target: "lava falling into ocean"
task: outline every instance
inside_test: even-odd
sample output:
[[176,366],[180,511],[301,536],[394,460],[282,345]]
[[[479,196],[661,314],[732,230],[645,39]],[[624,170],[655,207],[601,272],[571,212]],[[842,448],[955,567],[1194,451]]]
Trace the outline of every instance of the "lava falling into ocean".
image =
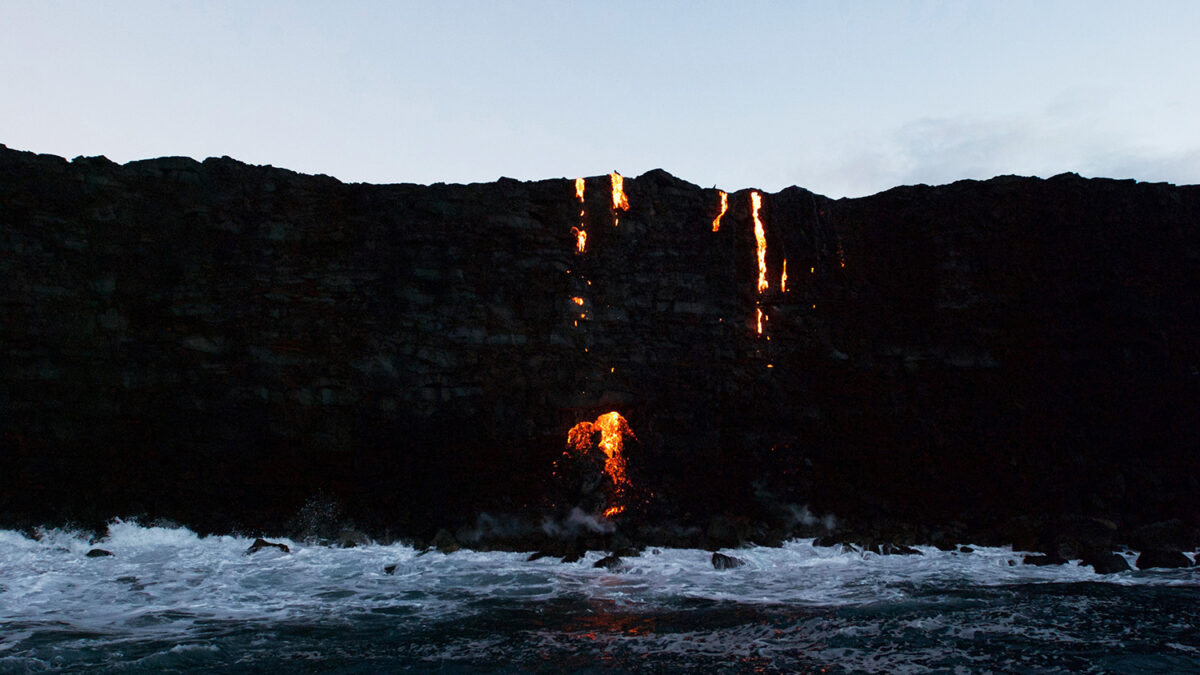
[[615,410],[601,415],[593,422],[582,421],[569,430],[567,437],[568,449],[580,453],[587,453],[593,447],[593,436],[599,431],[600,438],[597,444],[605,455],[604,473],[610,478],[612,486],[612,501],[604,513],[605,517],[622,513],[626,508],[622,502],[630,485],[626,469],[626,462],[623,453],[625,437],[636,438],[626,419]]

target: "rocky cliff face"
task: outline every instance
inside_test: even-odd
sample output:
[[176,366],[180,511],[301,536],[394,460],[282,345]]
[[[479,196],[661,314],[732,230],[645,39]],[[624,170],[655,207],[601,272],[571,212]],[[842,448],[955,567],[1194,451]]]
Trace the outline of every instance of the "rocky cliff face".
[[[1171,517],[1195,521],[1200,500],[1200,188],[1059,176],[897,188],[868,198],[833,200],[796,188],[760,196],[766,289],[761,291],[751,191],[733,192],[715,233],[721,195],[657,171],[623,181],[629,210],[614,209],[610,176],[587,177],[581,202],[573,179],[464,185],[355,185],[232,160],[167,158],[117,165],[102,158],[63,159],[0,148],[0,519],[10,523],[132,515],[163,516],[205,529],[278,526],[316,494],[339,501],[359,522],[408,534],[469,521],[481,511],[534,513],[570,505],[574,489],[553,473],[571,426],[619,410],[638,438],[626,445],[631,519],[703,522],[715,513],[770,520],[795,503],[850,520],[986,530],[1028,516],[1074,515],[1130,525]],[[573,228],[588,233],[582,254]]]

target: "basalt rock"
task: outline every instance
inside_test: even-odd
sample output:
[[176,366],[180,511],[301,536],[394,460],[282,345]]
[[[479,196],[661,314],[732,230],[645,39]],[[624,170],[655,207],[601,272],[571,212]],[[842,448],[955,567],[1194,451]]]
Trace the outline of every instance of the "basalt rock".
[[713,552],[711,559],[711,563],[715,570],[724,570],[736,568],[745,565],[744,561],[738,558],[716,552]]
[[1118,554],[1107,551],[1087,551],[1082,554],[1081,564],[1091,566],[1097,574],[1109,574],[1130,571],[1131,569],[1128,563],[1124,557]]
[[[735,191],[715,233],[719,195],[657,170],[623,181],[630,209],[614,211],[609,177],[586,177],[582,204],[570,179],[461,185],[363,185],[222,159],[161,158],[119,165],[100,158],[66,159],[0,148],[0,524],[9,527],[56,521],[102,526],[112,516],[151,513],[203,531],[284,531],[313,495],[324,495],[366,532],[423,538],[476,523],[479,513],[517,513],[532,520],[576,506],[597,514],[619,498],[625,509],[607,524],[630,530],[658,521],[696,529],[698,544],[777,539],[763,523],[789,504],[854,522],[878,541],[912,544],[924,532],[951,531],[964,542],[1022,521],[1057,529],[1062,515],[1079,514],[1127,529],[1064,539],[1073,547],[1126,540],[1131,528],[1200,513],[1200,295],[1200,188],[1061,175],[901,187],[865,198],[832,200],[796,187],[763,196],[758,214],[766,241],[761,292],[751,191]],[[636,434],[624,456],[628,485],[619,490],[598,470],[555,476],[568,429],[618,410]],[[582,254],[574,230],[588,233]]]
[[620,569],[623,560],[617,555],[608,555],[598,560],[593,563],[593,568],[602,569],[606,569],[612,571]]
[[1151,549],[1140,553],[1135,563],[1136,567],[1140,570],[1159,568],[1169,569],[1178,568],[1185,568],[1193,566],[1193,561],[1181,552],[1176,550],[1155,550]]
[[285,553],[290,553],[290,549],[286,544],[268,541],[258,537],[245,552],[246,555],[250,555],[260,551],[273,548]]
[[90,550],[86,553],[86,557],[92,558],[103,557],[109,557],[115,555],[110,551],[103,549],[95,548]]

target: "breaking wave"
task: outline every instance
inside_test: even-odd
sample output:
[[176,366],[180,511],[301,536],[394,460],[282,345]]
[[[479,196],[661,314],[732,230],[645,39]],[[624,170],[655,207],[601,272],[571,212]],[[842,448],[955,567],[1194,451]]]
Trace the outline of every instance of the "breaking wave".
[[[1114,672],[1200,670],[1200,568],[1101,575],[1078,565],[1040,567],[1021,565],[1022,553],[1000,547],[948,552],[918,546],[922,555],[882,556],[847,548],[815,547],[810,540],[790,541],[780,548],[726,550],[746,564],[733,570],[714,570],[708,551],[651,548],[611,569],[592,568],[603,552],[591,552],[578,564],[505,552],[424,553],[403,544],[334,548],[281,539],[292,552],[269,549],[247,556],[252,539],[233,536],[200,537],[190,530],[115,522],[101,541],[61,529],[41,532],[36,537],[0,530],[0,672],[49,670],[131,670],[298,669],[524,670],[543,667],[549,657],[554,671],[628,670],[646,666],[727,670],[771,669],[885,672],[984,668]],[[113,555],[87,557],[97,547]]]

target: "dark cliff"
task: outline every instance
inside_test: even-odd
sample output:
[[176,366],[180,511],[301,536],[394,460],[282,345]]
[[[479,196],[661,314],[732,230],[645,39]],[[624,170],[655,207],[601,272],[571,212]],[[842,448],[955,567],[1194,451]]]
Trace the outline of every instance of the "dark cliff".
[[[624,181],[629,211],[613,210],[609,176],[588,177],[582,209],[571,179],[465,185],[360,185],[223,159],[168,158],[117,165],[102,158],[64,159],[0,149],[0,525],[138,514],[171,518],[204,529],[279,526],[315,494],[330,496],[362,523],[407,534],[468,522],[480,511],[537,514],[570,497],[551,472],[571,426],[613,409],[625,416],[637,437],[625,453],[635,494],[627,518],[705,523],[714,513],[768,520],[789,502],[854,521],[982,531],[1028,517],[1090,517],[1130,527],[1171,517],[1195,525],[1200,499],[1200,188],[1063,176],[1046,180],[1011,177],[894,189],[868,198],[831,200],[794,187],[762,198],[768,288],[760,294],[750,191],[732,193],[718,232],[712,232],[720,195],[657,171]],[[580,255],[572,227],[589,233]]]

